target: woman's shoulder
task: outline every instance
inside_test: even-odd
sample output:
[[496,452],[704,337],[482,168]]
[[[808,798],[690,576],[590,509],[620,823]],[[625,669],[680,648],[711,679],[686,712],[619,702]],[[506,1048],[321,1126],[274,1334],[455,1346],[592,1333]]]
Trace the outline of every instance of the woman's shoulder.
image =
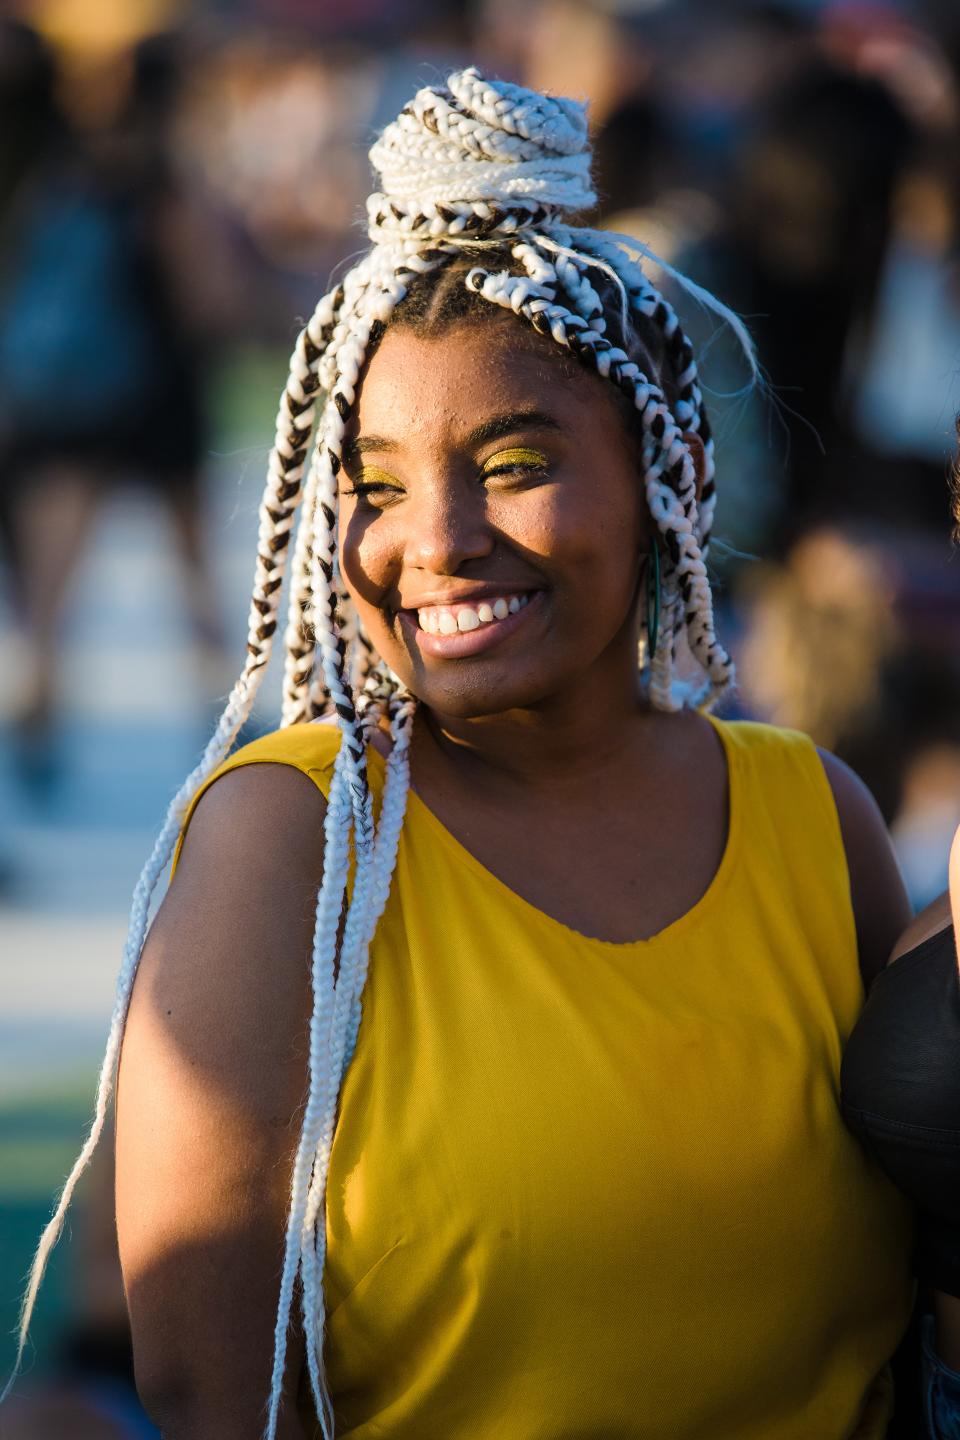
[[741,719],[727,720],[710,716],[730,755],[741,766],[750,771],[753,778],[771,800],[781,797],[795,808],[803,794],[814,809],[827,802],[827,814],[838,817],[842,828],[876,838],[886,832],[883,820],[870,792],[853,770],[837,757],[821,747],[805,732],[765,721]]
[[[274,764],[288,766],[310,776],[326,795],[341,742],[341,733],[335,716],[326,716],[313,721],[295,724],[275,730],[256,738],[232,753],[205,783],[209,785],[230,771],[254,764]],[[391,744],[389,731],[375,728],[370,738],[367,753],[386,760],[390,752]]]
[[325,718],[321,720],[290,725],[259,736],[233,752],[210,777],[210,782],[228,772],[248,765],[266,763],[284,765],[307,773],[332,771],[340,743],[340,731],[334,720]]
[[753,817],[752,830],[759,836],[761,817],[766,817],[784,844],[793,835],[805,832],[836,830],[835,809],[823,762],[812,739],[801,731],[758,720],[720,718],[710,715],[709,719],[725,750],[732,794],[736,790],[742,809]]
[[341,738],[336,725],[314,722],[288,726],[258,737],[233,752],[199,785],[186,810],[173,859],[172,876],[189,856],[192,865],[209,852],[210,863],[223,854],[226,843],[235,851],[233,861],[258,870],[267,850],[274,868],[291,863],[297,865],[304,855],[303,839],[319,832],[322,844],[322,826],[330,781]]
[[796,868],[809,878],[813,861],[835,873],[840,866],[839,881],[848,892],[855,924],[862,977],[867,985],[884,965],[910,918],[909,902],[885,821],[868,787],[848,765],[802,732],[762,722],[738,720],[716,722],[750,779],[755,811],[762,806],[775,820],[780,844],[786,847]]
[[867,988],[884,967],[911,919],[911,906],[887,825],[869,788],[847,764],[828,751],[817,750],[835,803],[847,866],[851,900],[856,926],[863,978]]
[[739,718],[731,719],[710,715],[711,722],[725,740],[728,748],[734,750],[740,755],[756,759],[762,763],[763,759],[777,756],[799,760],[815,757],[816,747],[810,737],[800,730],[760,720]]

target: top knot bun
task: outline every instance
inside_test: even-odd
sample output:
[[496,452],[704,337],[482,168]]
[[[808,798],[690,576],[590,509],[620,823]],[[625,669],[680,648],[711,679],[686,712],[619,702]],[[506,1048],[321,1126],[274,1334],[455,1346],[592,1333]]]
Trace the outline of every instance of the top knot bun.
[[556,214],[589,208],[596,199],[590,183],[590,157],[585,105],[565,98],[554,98],[504,82],[487,80],[473,67],[450,75],[445,86],[423,87],[371,148],[370,159],[381,180],[381,190],[368,199],[369,230],[373,242],[426,241],[441,237],[468,239],[513,232]]

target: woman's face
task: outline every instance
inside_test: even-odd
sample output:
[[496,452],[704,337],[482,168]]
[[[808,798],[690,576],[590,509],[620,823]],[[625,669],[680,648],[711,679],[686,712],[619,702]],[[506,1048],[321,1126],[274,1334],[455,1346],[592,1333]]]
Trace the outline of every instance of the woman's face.
[[435,711],[463,718],[533,706],[587,680],[596,666],[625,659],[624,676],[636,675],[636,590],[648,519],[636,459],[609,383],[559,363],[549,349],[555,342],[521,331],[514,317],[494,315],[488,323],[463,322],[425,340],[402,326],[387,331],[366,372],[346,443],[340,481],[341,571],[376,650],[416,696]]

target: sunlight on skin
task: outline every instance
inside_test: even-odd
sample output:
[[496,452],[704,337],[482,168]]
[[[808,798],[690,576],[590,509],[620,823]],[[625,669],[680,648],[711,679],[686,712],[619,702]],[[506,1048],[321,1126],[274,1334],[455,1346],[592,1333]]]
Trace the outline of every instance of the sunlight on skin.
[[[176,874],[147,938],[126,1024],[117,1096],[117,1227],[143,1404],[170,1440],[231,1440],[250,1429],[249,1416],[259,1416],[269,1386],[282,1240],[306,1077],[310,1002],[309,960],[317,879],[322,864],[323,802],[313,783],[286,767],[248,766],[205,794],[192,818]],[[298,1409],[303,1340],[291,1333],[288,1397],[276,1440],[304,1440],[312,1429]],[[258,814],[255,842],[237,817]],[[273,882],[273,866],[286,878],[282,887]],[[286,957],[302,957],[302,963],[279,963]]]
[[887,963],[891,963],[951,924],[951,910],[950,895],[945,892],[915,916],[898,940]]
[[[935,1310],[938,1354],[951,1369],[960,1370],[960,1299],[941,1292],[935,1292]],[[955,934],[960,934],[960,829],[955,836],[951,851],[949,869],[949,900],[952,913]],[[944,904],[945,917],[943,923],[948,923],[951,915]],[[943,905],[947,897],[943,897],[936,905]]]
[[[253,1140],[257,1132],[251,1125],[251,1096],[230,1074],[218,1074],[209,1055],[201,1054],[179,1033],[175,1018],[163,1014],[146,987],[134,996],[121,1065],[117,1096],[117,1126],[120,1137],[117,1155],[116,1197],[126,1283],[128,1287],[141,1268],[152,1265],[167,1248],[224,1236],[246,1220],[245,1209],[259,1208],[261,1164],[274,1162],[274,1155],[261,1155]],[[197,1154],[204,1155],[203,1173],[197,1173]],[[142,1183],[145,1173],[152,1178],[148,1188]]]
[[950,897],[955,933],[960,933],[960,828],[955,835],[951,851],[949,866],[949,873]]
[[[194,1311],[208,1298],[225,1313],[217,1278],[244,1264],[248,1249],[268,1250],[273,1217],[282,1215],[295,1128],[292,1115],[277,1116],[276,1127],[256,1120],[257,1102],[241,1079],[203,1050],[191,1028],[146,985],[135,991],[121,1065],[117,1104],[117,1226],[123,1274],[138,1357],[138,1381],[145,1380],[144,1403],[165,1434],[212,1435],[209,1409],[223,1408],[217,1395],[208,1398],[197,1385],[196,1367],[205,1368],[217,1359],[217,1345],[207,1354],[191,1327],[180,1339],[170,1330],[184,1305]],[[268,1386],[270,1316],[275,1302],[270,1269],[267,1282],[250,1275],[251,1302],[264,1317],[263,1374],[256,1377],[257,1392]],[[169,1385],[171,1395],[196,1393],[208,1410],[167,1415],[163,1407]],[[294,1415],[287,1415],[278,1435],[300,1438],[307,1433]]]

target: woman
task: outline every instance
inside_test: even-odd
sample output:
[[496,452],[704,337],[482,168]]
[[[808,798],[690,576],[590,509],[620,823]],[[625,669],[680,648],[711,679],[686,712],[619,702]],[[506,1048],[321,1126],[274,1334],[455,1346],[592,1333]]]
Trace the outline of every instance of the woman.
[[[593,201],[583,109],[466,72],[420,92],[371,152],[383,186],[369,203],[372,249],[308,322],[294,353],[264,500],[247,664],[203,760],[177,797],[139,887],[94,1128],[40,1250],[28,1305],[75,1180],[98,1136],[125,1021],[118,1109],[118,1221],[140,1390],[168,1440],[307,1435],[434,1436],[881,1437],[891,1410],[888,1363],[912,1312],[909,1208],[843,1126],[836,1100],[840,1055],[869,985],[910,919],[906,898],[878,811],[853,774],[796,734],[708,717],[733,672],[714,630],[705,559],[715,499],[712,447],[692,353],[673,312],[617,242],[561,219]],[[301,500],[287,628],[283,728],[226,759],[269,657],[296,506]],[[151,889],[182,831],[174,880],[138,962]],[[308,463],[316,397],[329,395]]]

